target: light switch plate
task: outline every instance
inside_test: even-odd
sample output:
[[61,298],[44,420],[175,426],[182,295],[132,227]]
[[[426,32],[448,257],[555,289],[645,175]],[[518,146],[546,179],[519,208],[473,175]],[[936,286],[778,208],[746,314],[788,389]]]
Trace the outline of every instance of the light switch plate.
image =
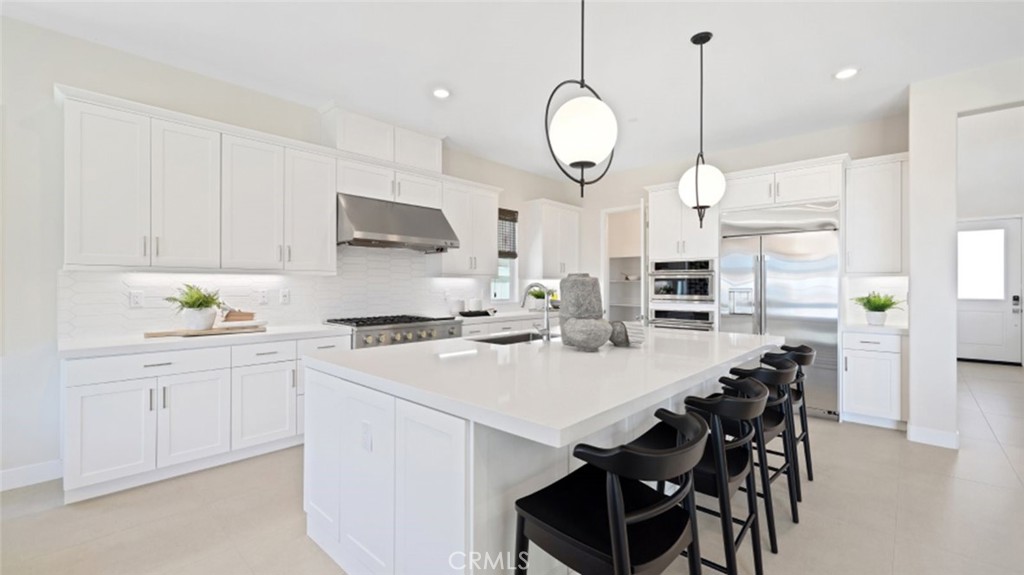
[[279,292],[279,303],[283,305],[287,305],[291,303],[290,289],[286,288],[282,288]]
[[132,308],[140,308],[144,307],[144,292],[141,290],[129,290],[129,306]]
[[268,293],[266,289],[258,289],[256,291],[257,297],[257,301],[258,305],[268,305],[269,302],[268,297]]

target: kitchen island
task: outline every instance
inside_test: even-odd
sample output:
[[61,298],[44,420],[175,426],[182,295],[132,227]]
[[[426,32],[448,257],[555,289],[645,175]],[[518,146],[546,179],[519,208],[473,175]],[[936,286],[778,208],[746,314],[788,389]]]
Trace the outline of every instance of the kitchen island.
[[[516,499],[562,477],[579,464],[571,457],[572,446],[580,442],[609,446],[625,442],[652,425],[656,407],[682,410],[682,397],[699,392],[734,365],[752,360],[783,342],[779,337],[682,331],[648,328],[647,341],[639,347],[615,348],[608,344],[595,353],[584,353],[562,345],[558,340],[507,345],[456,339],[348,352],[325,351],[306,356],[306,399],[305,504],[308,535],[350,574],[496,573],[510,571],[513,548]],[[534,547],[531,554],[531,573],[565,573],[565,569]]]

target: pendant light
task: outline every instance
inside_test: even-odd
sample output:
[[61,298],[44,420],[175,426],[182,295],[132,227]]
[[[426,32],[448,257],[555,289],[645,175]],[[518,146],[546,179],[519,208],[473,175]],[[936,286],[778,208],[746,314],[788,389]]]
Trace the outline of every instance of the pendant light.
[[[617,135],[617,122],[614,114],[608,105],[603,102],[598,94],[585,80],[584,69],[585,3],[581,0],[581,33],[580,78],[563,81],[556,86],[549,97],[545,112],[545,134],[549,150],[559,169],[571,180],[579,185],[582,198],[585,186],[597,182],[607,173],[612,161]],[[561,105],[552,118],[551,106],[557,92],[567,85],[575,85],[588,93],[573,98]],[[607,160],[603,171],[597,176],[587,181],[585,170],[593,168]],[[578,169],[578,178],[569,172]]]
[[705,162],[703,144],[703,103],[704,81],[703,61],[704,47],[712,38],[712,32],[701,32],[691,37],[691,42],[700,47],[700,126],[699,130],[700,150],[696,159],[695,165],[686,171],[680,180],[678,188],[678,192],[683,203],[696,210],[701,228],[706,210],[718,203],[724,195],[726,184],[724,174],[716,167]]

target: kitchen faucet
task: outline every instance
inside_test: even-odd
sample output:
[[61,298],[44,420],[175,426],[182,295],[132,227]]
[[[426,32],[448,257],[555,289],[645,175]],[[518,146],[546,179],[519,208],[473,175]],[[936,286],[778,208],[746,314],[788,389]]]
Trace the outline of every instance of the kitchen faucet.
[[543,291],[545,295],[544,300],[544,327],[538,331],[542,337],[544,342],[550,342],[551,338],[550,319],[549,313],[551,297],[553,292],[541,283],[534,282],[526,286],[521,303],[521,307],[525,307],[527,299],[534,288],[539,289]]

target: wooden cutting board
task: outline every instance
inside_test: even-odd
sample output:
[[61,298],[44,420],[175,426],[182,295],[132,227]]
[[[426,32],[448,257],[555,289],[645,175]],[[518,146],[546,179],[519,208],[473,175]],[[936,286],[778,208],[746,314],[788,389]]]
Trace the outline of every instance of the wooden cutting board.
[[149,332],[144,332],[144,338],[175,337],[191,337],[217,335],[247,333],[266,332],[266,326],[227,327],[221,326],[205,330],[189,330],[185,329],[177,330]]

